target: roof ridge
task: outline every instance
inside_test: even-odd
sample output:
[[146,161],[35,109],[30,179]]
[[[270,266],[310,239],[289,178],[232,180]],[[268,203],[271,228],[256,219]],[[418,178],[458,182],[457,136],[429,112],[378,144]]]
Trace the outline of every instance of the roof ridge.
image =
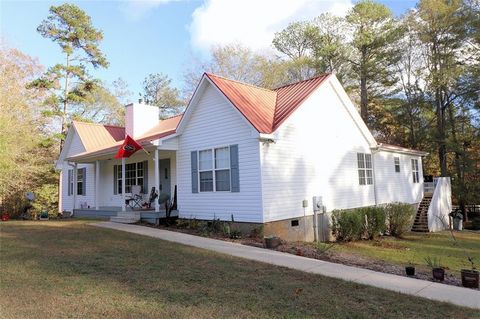
[[330,75],[334,73],[330,73],[326,72],[327,73],[322,73],[313,77],[299,81],[292,83],[281,86],[274,89],[272,90],[276,92],[278,90],[282,88],[299,84],[305,82],[317,79],[321,77],[329,76]]
[[208,76],[212,76],[220,78],[228,81],[233,82],[251,87],[262,90],[272,93],[277,93],[273,90],[265,88],[252,84],[240,81],[227,78],[223,76],[222,76],[207,72],[204,73]]
[[106,127],[104,126],[119,128],[125,128],[124,126],[120,126],[116,125],[106,124],[90,122],[80,121],[76,120],[72,120],[72,123],[89,124],[89,125],[102,126]]
[[162,121],[171,119],[176,117],[183,116],[184,112],[181,112],[181,113],[167,117],[163,119],[158,120],[161,121]]

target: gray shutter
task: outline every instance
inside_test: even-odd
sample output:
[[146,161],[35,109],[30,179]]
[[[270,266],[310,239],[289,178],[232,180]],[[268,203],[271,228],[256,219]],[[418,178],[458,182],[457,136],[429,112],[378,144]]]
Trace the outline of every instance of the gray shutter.
[[240,192],[239,171],[238,147],[238,145],[237,144],[235,145],[230,145],[230,165],[231,173],[230,171],[231,181],[231,192]]
[[85,167],[81,169],[82,171],[82,195],[85,196],[86,194],[86,169]]
[[192,193],[198,193],[198,170],[197,151],[192,151],[191,154],[191,175],[192,189]]
[[113,168],[114,172],[113,177],[113,194],[117,195],[118,193],[117,178],[118,180],[118,165],[114,165]]
[[67,185],[68,196],[71,196],[72,195],[72,191],[71,186],[73,175],[73,171],[74,170],[70,169],[68,171],[68,187]]
[[142,189],[143,187],[143,192],[144,194],[148,194],[148,160],[144,160],[146,161],[143,161],[143,184]]

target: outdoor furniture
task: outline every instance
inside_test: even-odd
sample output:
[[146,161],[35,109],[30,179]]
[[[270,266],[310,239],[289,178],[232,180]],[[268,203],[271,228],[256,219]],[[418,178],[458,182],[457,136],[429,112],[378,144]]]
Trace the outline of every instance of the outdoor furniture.
[[155,187],[152,187],[149,198],[148,203],[148,208],[151,208],[152,202],[153,204],[155,200],[158,196],[158,194]]
[[129,207],[133,209],[136,208],[141,208],[142,200],[143,199],[141,193],[141,186],[139,185],[133,185],[131,188],[131,195],[125,199],[125,204],[129,206]]

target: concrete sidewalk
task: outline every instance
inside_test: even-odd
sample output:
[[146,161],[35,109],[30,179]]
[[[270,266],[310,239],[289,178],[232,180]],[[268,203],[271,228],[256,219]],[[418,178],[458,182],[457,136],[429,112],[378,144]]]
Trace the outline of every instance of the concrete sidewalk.
[[285,267],[311,273],[377,287],[433,300],[448,302],[457,305],[480,309],[480,291],[395,275],[383,273],[361,268],[343,265],[294,255],[286,253],[243,245],[235,243],[196,236],[177,232],[135,225],[121,224],[109,222],[100,222],[91,225],[106,228],[119,230],[195,247],[243,258]]

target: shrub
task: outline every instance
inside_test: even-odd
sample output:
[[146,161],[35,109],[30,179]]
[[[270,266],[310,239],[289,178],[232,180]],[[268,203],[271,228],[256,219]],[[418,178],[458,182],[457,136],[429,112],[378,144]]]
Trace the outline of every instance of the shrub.
[[356,209],[357,213],[361,215],[361,216],[365,216],[364,227],[364,233],[367,239],[373,239],[384,233],[386,229],[386,215],[384,209],[381,207],[375,207],[368,207],[360,208]]
[[364,227],[364,215],[359,214],[356,210],[334,210],[332,213],[332,232],[338,241],[348,241],[357,240],[361,239],[363,233]]
[[415,210],[413,206],[409,204],[403,203],[392,203],[386,205],[384,209],[386,213],[388,222],[388,232],[393,236],[397,237],[401,237],[404,233],[409,231],[411,228],[415,214]]

